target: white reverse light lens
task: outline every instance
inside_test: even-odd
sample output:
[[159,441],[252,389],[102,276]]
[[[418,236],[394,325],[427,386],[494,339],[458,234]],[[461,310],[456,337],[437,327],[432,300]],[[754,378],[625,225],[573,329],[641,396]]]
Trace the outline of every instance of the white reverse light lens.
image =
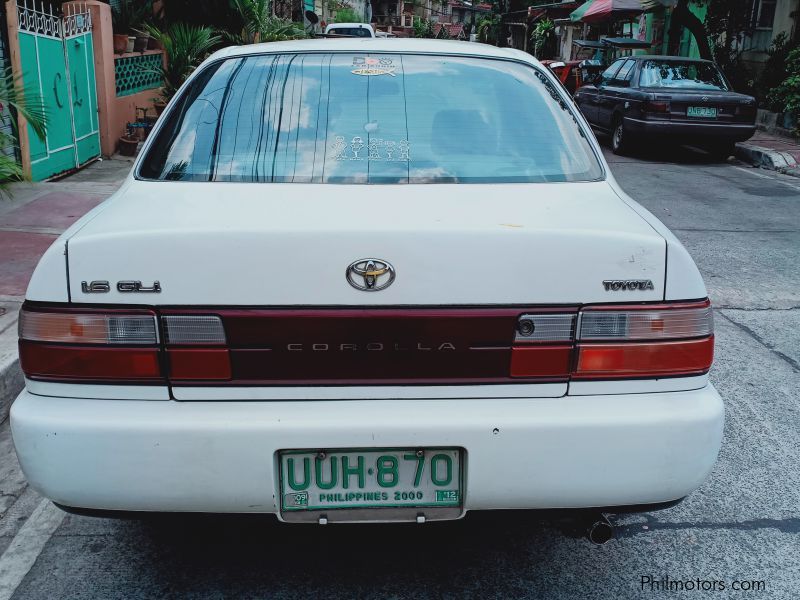
[[223,324],[220,317],[212,315],[174,315],[162,317],[165,326],[166,340],[167,344],[224,344],[226,340]]
[[575,314],[526,314],[519,317],[517,324],[517,331],[514,342],[558,342],[571,341],[573,337]]
[[710,336],[713,332],[713,313],[710,305],[694,308],[620,311],[590,310],[582,312],[579,339],[584,340],[653,340],[680,339]]

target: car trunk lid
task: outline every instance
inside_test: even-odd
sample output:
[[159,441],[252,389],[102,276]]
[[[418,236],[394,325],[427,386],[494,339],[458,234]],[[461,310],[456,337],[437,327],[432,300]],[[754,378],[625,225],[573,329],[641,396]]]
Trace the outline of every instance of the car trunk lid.
[[[69,240],[69,278],[72,302],[152,306],[161,317],[214,315],[221,320],[226,338],[223,346],[196,347],[167,344],[177,398],[208,398],[204,388],[235,385],[252,387],[247,397],[267,397],[253,390],[296,385],[423,385],[541,383],[545,395],[565,394],[575,319],[580,305],[599,302],[663,300],[666,241],[614,193],[607,182],[581,184],[374,186],[135,183]],[[383,290],[368,293],[348,282],[347,266],[369,257],[392,264],[397,278]],[[515,352],[518,319],[525,315],[561,315],[567,337],[537,338],[522,352]],[[175,378],[177,364],[192,374]]]
[[[658,300],[663,299],[666,241],[614,193],[607,182],[568,184],[440,185],[354,185],[145,183],[136,181],[69,239],[69,283],[72,302],[196,306],[414,306],[570,304],[623,300]],[[391,263],[397,275],[393,284],[379,292],[366,293],[349,284],[345,272],[351,262],[370,257]],[[651,287],[613,294],[604,288],[603,280],[651,280]],[[110,282],[108,292],[91,290],[95,281]],[[159,292],[151,291],[156,280]]]

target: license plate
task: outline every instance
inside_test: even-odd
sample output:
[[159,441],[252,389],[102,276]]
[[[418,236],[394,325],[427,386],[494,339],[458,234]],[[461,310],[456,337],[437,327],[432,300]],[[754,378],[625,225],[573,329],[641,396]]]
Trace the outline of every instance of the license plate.
[[717,108],[713,107],[687,107],[687,117],[713,118],[717,118]]
[[455,507],[461,506],[463,495],[461,450],[451,448],[417,449],[357,449],[320,451],[292,450],[279,452],[280,462],[281,503],[282,511],[323,510],[358,508]]

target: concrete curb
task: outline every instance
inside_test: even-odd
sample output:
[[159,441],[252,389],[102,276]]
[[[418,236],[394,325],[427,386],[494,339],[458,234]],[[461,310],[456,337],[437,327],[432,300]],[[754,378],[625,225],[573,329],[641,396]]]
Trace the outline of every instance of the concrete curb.
[[0,423],[4,422],[8,416],[12,404],[16,397],[24,386],[24,380],[22,372],[20,368],[18,358],[14,357],[12,359],[4,360],[0,367]]
[[744,142],[742,143],[737,143],[735,155],[738,159],[757,167],[777,171],[789,175],[800,177],[800,166],[792,155],[788,152],[784,152]]
[[2,303],[0,307],[0,422],[6,421],[11,405],[24,385],[24,379],[19,364],[17,340],[17,319],[21,302],[15,300]]

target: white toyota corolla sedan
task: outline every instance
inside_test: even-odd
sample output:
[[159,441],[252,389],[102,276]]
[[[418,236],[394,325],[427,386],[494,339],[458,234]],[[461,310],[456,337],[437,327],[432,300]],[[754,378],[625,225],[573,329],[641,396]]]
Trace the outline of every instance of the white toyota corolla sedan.
[[672,504],[701,485],[716,460],[722,437],[724,405],[708,378],[714,347],[712,311],[699,271],[675,235],[618,187],[586,122],[556,79],[527,53],[477,44],[423,40],[344,39],[273,43],[220,50],[201,65],[168,106],[120,190],[65,232],[43,256],[31,280],[20,318],[20,357],[27,384],[10,412],[17,454],[31,486],[67,510],[271,513],[290,522],[423,521],[459,518],[472,509],[598,508],[612,512]]

